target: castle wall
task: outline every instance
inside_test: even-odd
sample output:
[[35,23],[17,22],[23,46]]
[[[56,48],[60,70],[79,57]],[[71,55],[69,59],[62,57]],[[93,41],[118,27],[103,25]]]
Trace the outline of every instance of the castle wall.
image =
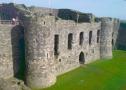
[[[77,24],[71,21],[59,20],[56,22],[56,24],[55,28],[52,29],[52,33],[53,31],[54,33],[53,37],[56,36],[54,35],[59,35],[59,46],[58,55],[54,55],[54,59],[56,66],[56,71],[57,75],[61,74],[77,67],[80,66],[79,57],[80,53],[83,52],[84,54],[85,61],[84,64],[86,64],[98,59],[100,59],[100,50],[99,45],[101,44],[97,43],[97,31],[101,29],[101,24],[99,23],[87,23]],[[68,49],[68,36],[71,32],[73,34],[72,49]],[[83,43],[84,44],[80,45],[79,44],[80,39],[79,41],[80,34],[82,31],[83,33]],[[89,45],[89,32],[92,31],[92,36],[91,45]],[[53,38],[52,38],[53,43],[51,44],[54,45],[54,38]]]
[[53,53],[53,48],[51,46],[51,42],[52,44],[51,38],[53,38],[51,34],[52,34],[50,29],[44,26],[43,25],[41,21],[41,19],[37,19],[37,21],[36,22],[36,18],[34,19],[33,17],[33,20],[32,20],[26,23],[29,23],[24,25],[27,25],[25,29],[26,30],[25,32],[25,36],[26,52],[26,83],[27,85],[32,88],[42,88],[47,87],[54,84],[56,80],[56,77],[54,73],[54,68],[53,70],[54,66]]
[[118,36],[116,44],[116,48],[120,50],[126,50],[126,23],[125,22],[121,22],[120,25],[118,33]]
[[24,76],[25,72],[25,51],[24,36],[24,27],[19,25],[14,26],[11,30],[11,40],[12,50],[13,64],[14,72],[14,76],[20,79],[24,79],[19,77],[21,76]]
[[[79,58],[81,51],[84,55],[84,64],[85,64],[89,63],[98,59],[100,59],[100,49],[99,47],[100,43],[97,43],[97,31],[101,29],[101,23],[88,23],[76,24],[76,23],[72,21],[60,20],[61,19],[57,20],[56,21],[54,16],[47,16],[43,17],[44,16],[41,17],[33,18],[29,21],[24,24],[26,28],[25,34],[26,52],[26,60],[27,70],[26,79],[27,85],[33,88],[40,88],[47,87],[55,83],[56,79],[56,76],[64,73],[80,66]],[[70,51],[68,48],[68,36],[71,32],[73,38],[72,43],[71,41],[72,47]],[[58,48],[57,55],[55,55],[55,36],[59,37],[58,44]],[[79,42],[80,32],[82,32],[84,33],[83,38],[84,36],[83,43],[80,47]],[[89,31],[92,31],[92,34],[91,45],[89,45]],[[43,84],[42,82],[43,80]]]
[[[21,26],[8,25],[6,28],[6,26],[2,26],[0,27],[4,30],[2,31],[1,32],[1,38],[6,38],[1,40],[3,41],[8,40],[8,43],[9,47],[7,48],[8,52],[6,52],[6,48],[7,44],[2,47],[2,50],[5,50],[4,54],[5,53],[10,56],[3,55],[2,58],[4,57],[8,58],[5,60],[10,60],[8,64],[11,66],[2,72],[6,74],[7,75],[11,75],[10,77],[19,73],[21,68],[25,68],[20,66],[22,64],[26,65],[26,83],[29,87],[34,88],[43,88],[48,87],[52,85],[56,82],[56,76],[57,76],[64,73],[76,68],[83,64],[86,64],[92,62],[101,58],[111,58],[112,56],[112,40],[113,22],[109,20],[105,19],[104,18],[101,24],[101,22],[97,23],[94,22],[90,23],[75,23],[75,22],[71,20],[67,20],[55,19],[55,17],[46,15],[47,16],[33,17],[28,19],[30,20],[26,21],[23,21],[23,27]],[[2,33],[6,32],[6,36],[2,37]],[[22,63],[22,59],[27,60]],[[25,59],[20,57],[24,57],[24,53],[26,54],[25,55]],[[24,38],[25,40],[25,46],[24,43]],[[2,76],[4,74],[1,74],[1,78]],[[1,43],[1,47],[2,45],[2,41]],[[25,52],[24,51],[24,47],[25,48]],[[4,64],[3,61],[2,64]],[[6,67],[5,64],[4,67]]]
[[[122,36],[121,37],[117,36],[119,23],[118,21],[114,21],[109,18],[101,18],[101,21],[97,22],[94,22],[95,17],[91,14],[87,14],[81,13],[75,11],[63,9],[59,10],[54,10],[43,8],[33,8],[35,7],[28,8],[23,5],[16,7],[12,5],[10,8],[5,5],[0,10],[3,14],[1,19],[4,20],[19,16],[17,17],[21,20],[19,21],[22,26],[18,25],[12,25],[9,21],[9,24],[5,23],[0,24],[0,61],[0,78],[7,78],[15,76],[15,77],[19,78],[21,75],[26,77],[26,83],[29,87],[34,88],[44,88],[48,87],[52,85],[56,82],[56,76],[62,74],[78,67],[81,65],[87,64],[96,60],[101,59],[108,58],[112,58],[112,44],[115,45],[117,37],[120,44],[121,43],[125,44],[125,40],[122,40]],[[126,36],[122,34],[126,32],[122,31],[119,31],[119,35]],[[9,12],[13,10],[13,13]],[[18,14],[17,12],[18,9]]]
[[118,19],[113,19],[113,27],[112,38],[112,42],[113,50],[116,50],[117,48],[117,44],[116,46],[118,37],[119,32],[120,22]]
[[13,77],[13,65],[12,52],[11,37],[11,30],[13,26],[11,25],[1,25],[0,23],[0,78],[6,78]]
[[100,43],[100,57],[103,59],[107,59],[105,58],[111,59],[112,57],[112,39],[113,25],[113,21],[108,18],[103,18],[102,21],[101,26],[101,30]]
[[0,73],[1,71],[0,75],[1,73],[0,77],[10,77],[14,76],[18,78],[19,78],[20,75],[24,75],[25,69],[25,60],[24,53],[25,55],[24,50],[24,31],[22,27],[18,25],[6,24],[0,24],[0,40],[1,38],[0,43],[0,58],[1,64],[0,62],[1,66],[0,64],[1,69],[0,70],[1,70]]

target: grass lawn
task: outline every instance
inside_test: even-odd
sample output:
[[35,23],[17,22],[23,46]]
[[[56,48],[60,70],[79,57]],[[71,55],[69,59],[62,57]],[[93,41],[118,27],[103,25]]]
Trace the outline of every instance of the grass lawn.
[[113,54],[114,54],[114,58],[111,60],[99,60],[95,62],[91,63],[87,65],[85,65],[74,70],[70,72],[64,74],[58,77],[57,80],[56,84],[54,86],[44,89],[40,89],[43,90],[126,90],[126,52],[124,51],[114,51]]

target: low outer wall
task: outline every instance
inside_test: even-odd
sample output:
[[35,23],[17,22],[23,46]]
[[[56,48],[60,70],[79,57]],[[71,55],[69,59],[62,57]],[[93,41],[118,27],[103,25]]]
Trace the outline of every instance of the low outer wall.
[[12,55],[12,51],[11,36],[11,29],[14,27],[11,25],[0,25],[0,78],[8,78],[13,76],[13,64]]

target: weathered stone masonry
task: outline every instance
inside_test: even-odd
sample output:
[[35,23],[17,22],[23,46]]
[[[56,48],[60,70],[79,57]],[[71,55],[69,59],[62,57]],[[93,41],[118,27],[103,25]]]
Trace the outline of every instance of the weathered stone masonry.
[[11,25],[0,25],[0,77],[2,78],[6,78],[14,76],[13,75],[13,68],[12,53],[11,38],[11,28],[13,28],[13,26]]
[[[26,8],[20,9],[18,7],[18,13],[20,15],[21,12],[21,18],[19,15],[15,16],[18,17],[20,22],[19,25],[4,24],[0,24],[0,36],[1,40],[0,41],[0,65],[0,78],[7,78],[12,77],[17,74],[22,67],[19,65],[21,64],[24,56],[23,51],[25,54],[25,60],[24,64],[26,65],[25,74],[26,79],[26,83],[29,87],[34,88],[44,88],[53,85],[56,81],[56,76],[62,74],[78,67],[82,64],[86,64],[94,61],[99,59],[108,58],[112,58],[112,34],[114,30],[113,25],[114,25],[114,21],[118,21],[115,19],[105,18],[101,18],[100,22],[95,22],[94,18],[95,17],[90,14],[86,14],[87,16],[86,17],[84,13],[79,14],[81,19],[76,20],[76,15],[73,10],[71,14],[69,10],[64,10],[64,12],[62,12],[63,16],[64,17],[64,16],[68,18],[68,20],[66,20],[66,18],[62,18],[61,13],[59,14],[60,10],[52,10],[52,14],[48,13],[51,11],[50,10],[33,8],[35,9],[30,8],[30,9]],[[20,47],[25,49],[25,53],[24,50],[20,49]],[[27,13],[22,13],[25,12],[25,9]],[[25,46],[24,44],[25,41]]]

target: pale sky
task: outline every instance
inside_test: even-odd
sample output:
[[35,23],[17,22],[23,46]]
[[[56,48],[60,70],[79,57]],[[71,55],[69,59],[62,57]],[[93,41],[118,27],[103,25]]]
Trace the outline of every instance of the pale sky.
[[[4,3],[2,2],[6,3],[10,2],[14,1],[13,2],[22,4],[22,3],[29,6],[33,5],[36,6],[44,7],[59,8],[65,8],[78,10],[83,12],[92,13],[97,16],[107,16],[114,17],[122,19],[126,19],[126,1],[124,0],[0,0],[0,3]],[[49,2],[51,1],[51,6]]]

